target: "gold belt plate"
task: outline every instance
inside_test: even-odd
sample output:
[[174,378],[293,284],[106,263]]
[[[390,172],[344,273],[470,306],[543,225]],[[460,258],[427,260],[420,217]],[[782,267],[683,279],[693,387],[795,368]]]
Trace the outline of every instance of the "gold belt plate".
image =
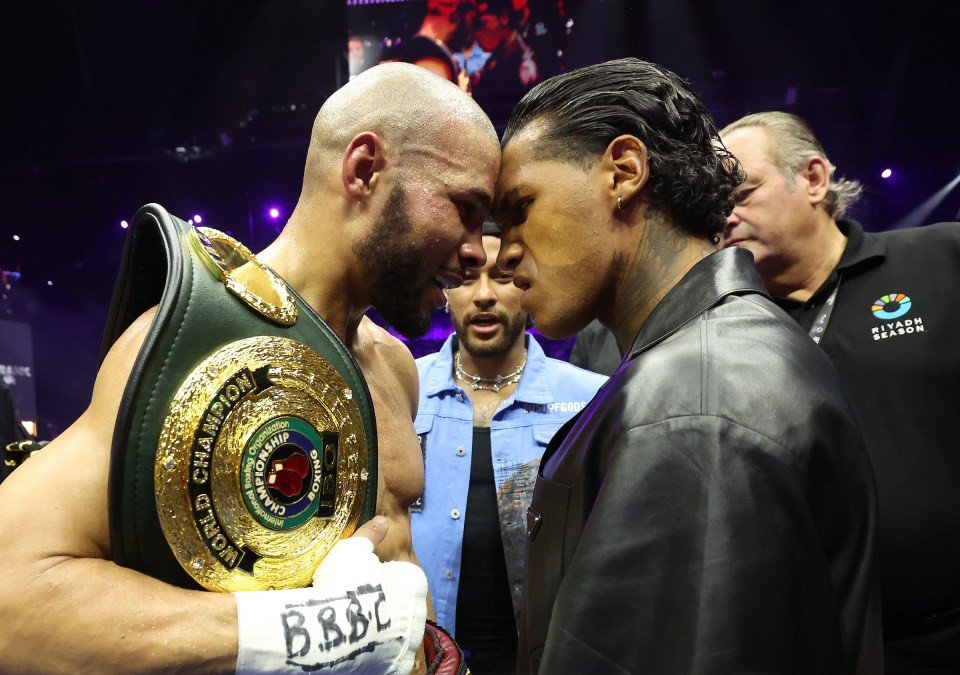
[[317,566],[336,542],[352,534],[358,525],[369,475],[367,441],[360,413],[352,391],[338,371],[316,351],[293,339],[266,336],[243,339],[223,346],[198,365],[183,382],[171,404],[162,427],[154,470],[157,510],[166,541],[182,566],[198,583],[209,590],[231,592],[308,586]]
[[197,227],[189,232],[188,241],[206,268],[234,295],[251,309],[266,318],[284,326],[294,325],[298,319],[298,311],[292,294],[286,283],[274,272],[259,261],[246,246],[223,232],[207,227]]

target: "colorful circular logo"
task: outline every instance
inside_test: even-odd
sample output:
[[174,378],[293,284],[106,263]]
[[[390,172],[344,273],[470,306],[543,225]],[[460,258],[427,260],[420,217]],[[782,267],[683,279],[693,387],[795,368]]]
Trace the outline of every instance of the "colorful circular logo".
[[296,417],[284,416],[273,419],[259,427],[246,445],[240,465],[240,483],[246,505],[256,520],[266,527],[277,530],[290,530],[300,526],[316,514],[321,490],[324,444],[320,435],[308,422]]
[[908,313],[912,306],[912,302],[910,297],[902,293],[891,293],[880,297],[874,301],[871,310],[875,317],[879,319],[886,320],[896,319],[903,316]]

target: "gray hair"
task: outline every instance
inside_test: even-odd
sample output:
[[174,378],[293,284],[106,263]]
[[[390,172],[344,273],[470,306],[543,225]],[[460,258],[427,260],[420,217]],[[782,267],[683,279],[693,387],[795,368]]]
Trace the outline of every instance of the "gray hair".
[[814,157],[822,158],[828,167],[830,182],[824,203],[827,213],[834,219],[841,219],[846,212],[861,196],[863,188],[859,181],[834,176],[836,168],[830,160],[808,124],[800,117],[786,112],[772,111],[747,115],[722,129],[720,133],[723,136],[735,130],[750,127],[759,127],[776,136],[779,142],[773,145],[774,157],[783,175],[790,181],[794,179],[805,162]]

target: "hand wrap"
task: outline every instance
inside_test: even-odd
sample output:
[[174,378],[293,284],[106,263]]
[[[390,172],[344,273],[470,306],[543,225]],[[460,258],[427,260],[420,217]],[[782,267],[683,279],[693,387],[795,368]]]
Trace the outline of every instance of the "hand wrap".
[[238,674],[327,672],[344,673],[384,673],[408,675],[423,637],[426,608],[427,581],[421,569],[408,562],[379,562],[369,538],[353,537],[336,544],[315,572],[313,588],[237,593],[239,644],[237,670]]

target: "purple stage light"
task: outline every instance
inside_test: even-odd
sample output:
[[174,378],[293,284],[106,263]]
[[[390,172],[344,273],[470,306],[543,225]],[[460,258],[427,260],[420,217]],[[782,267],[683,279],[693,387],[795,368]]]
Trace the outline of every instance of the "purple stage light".
[[127,229],[129,226],[129,225],[128,221],[125,220],[121,220],[120,223],[121,228],[123,229]]
[[889,179],[893,174],[893,170],[889,168],[885,168],[881,173],[881,178],[885,179]]
[[199,214],[194,214],[192,219],[194,223],[198,224],[202,223],[202,216]]
[[49,280],[45,283],[47,283],[47,286],[53,286],[53,281],[51,280]]
[[269,207],[268,214],[270,218],[275,220],[279,218],[280,212],[279,208],[275,207]]
[[19,235],[15,234],[14,233],[13,237],[12,237],[14,241],[19,241],[20,239]]

